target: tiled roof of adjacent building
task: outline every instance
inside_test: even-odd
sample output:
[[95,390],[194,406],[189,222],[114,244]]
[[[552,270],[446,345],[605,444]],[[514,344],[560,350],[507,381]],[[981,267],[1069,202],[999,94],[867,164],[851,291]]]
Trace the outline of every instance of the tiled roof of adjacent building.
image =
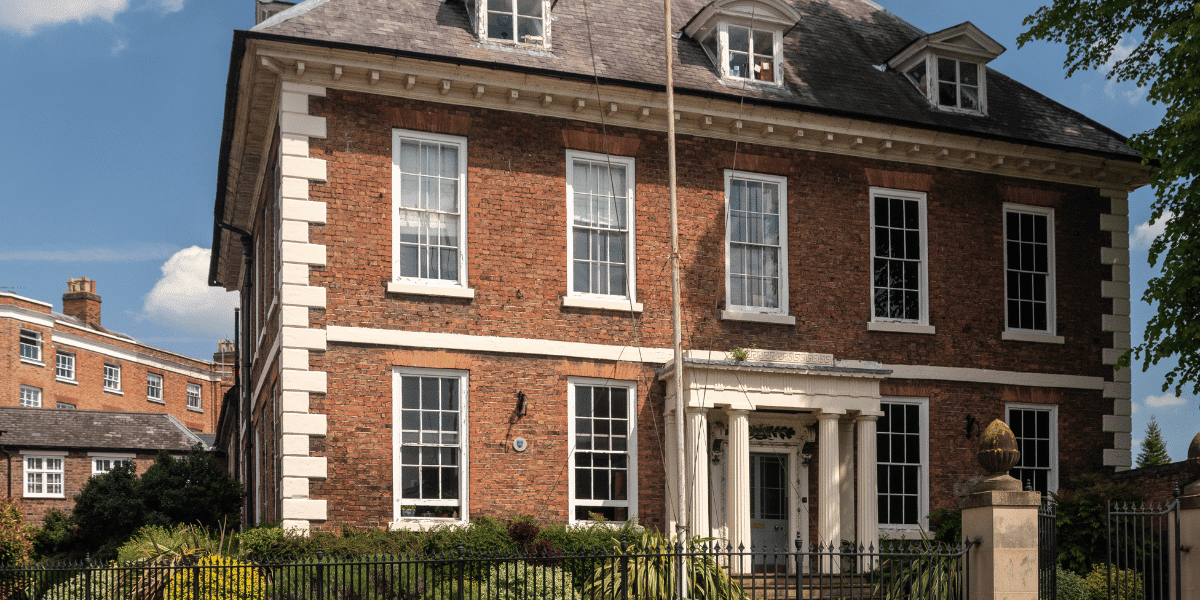
[[161,450],[183,452],[202,442],[201,438],[168,414],[59,409],[0,407],[0,445],[8,449],[27,448],[96,450],[101,451],[141,451],[156,452]]
[[[875,68],[925,33],[874,3],[864,0],[791,0],[803,18],[784,38],[784,88],[734,84],[721,78],[703,49],[686,35],[680,34],[675,71],[676,93],[707,96],[744,97],[748,103],[766,103],[823,113],[1041,145],[1133,160],[1139,156],[1119,134],[996,71],[987,70],[988,116],[954,114],[934,109],[901,73]],[[279,36],[306,43],[372,50],[454,63],[467,63],[581,79],[597,77],[603,82],[657,89],[664,85],[661,4],[658,0],[558,0],[553,9],[551,51],[532,51],[475,39],[463,0],[307,0],[261,23],[248,35],[260,37]],[[678,31],[708,3],[704,0],[674,0],[673,21]]]

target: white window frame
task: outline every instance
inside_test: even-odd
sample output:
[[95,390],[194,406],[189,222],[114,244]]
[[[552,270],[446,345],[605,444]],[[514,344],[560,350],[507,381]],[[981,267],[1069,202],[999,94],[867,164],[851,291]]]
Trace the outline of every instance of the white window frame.
[[[642,305],[636,302],[636,257],[635,170],[635,158],[568,150],[566,156],[567,258],[567,291],[562,305],[589,308],[597,308],[641,312]],[[601,294],[578,292],[574,290],[574,215],[575,211],[574,192],[574,168],[576,160],[591,163],[603,163],[624,168],[626,172],[626,221],[626,294]]]
[[[43,359],[43,342],[42,333],[38,331],[21,327],[18,332],[19,352],[20,361],[26,363],[44,366]],[[33,343],[27,343],[26,338],[32,338]]]
[[[57,350],[55,368],[56,379],[63,382],[76,383],[76,354],[61,350]],[[67,374],[63,374],[64,370]]]
[[[768,315],[782,317],[781,319],[770,319],[765,321],[786,324],[795,324],[795,319],[789,315],[789,299],[787,215],[788,200],[787,177],[727,169],[724,173],[725,186],[724,209],[725,299],[726,309],[722,314],[722,319],[735,320],[759,320],[752,317],[758,315]],[[731,232],[730,201],[731,185],[734,179],[779,185],[780,198],[779,231],[779,244],[780,254],[778,258],[779,280],[779,300],[777,308],[733,304],[731,286]],[[751,318],[741,318],[742,314]]]
[[[452,523],[468,523],[470,516],[470,467],[469,450],[470,446],[469,425],[469,371],[453,370],[393,367],[392,426],[393,506],[393,529],[417,529]],[[402,379],[406,376],[448,378],[457,378],[459,394],[459,500],[460,511],[457,518],[403,516],[403,506],[423,504],[434,505],[446,504],[447,501],[403,499],[403,490],[401,453],[402,449]]]
[[[1047,477],[1047,492],[1058,492],[1059,486],[1059,453],[1058,432],[1059,422],[1057,405],[1018,403],[1005,403],[1004,421],[1011,429],[1011,424],[1009,420],[1009,415],[1012,410],[1043,412],[1049,413],[1049,450],[1050,462]],[[1021,449],[1021,438],[1017,438],[1018,449]],[[1022,490],[1025,482],[1021,482]]]
[[[468,250],[467,225],[468,217],[467,174],[468,145],[466,137],[435,134],[394,128],[392,132],[392,203],[391,210],[392,230],[391,281],[387,287],[388,292],[395,293],[473,298],[475,292],[468,287]],[[404,139],[425,143],[456,145],[459,153],[458,194],[459,223],[458,280],[450,280],[400,276],[400,224],[397,216],[401,206],[401,180],[400,161],[401,143]]]
[[133,454],[125,454],[94,452],[89,452],[88,455],[91,460],[92,476],[106,473],[119,464],[123,462],[132,463],[135,457]]
[[[39,451],[35,454],[26,454],[22,451],[23,481],[23,497],[32,498],[65,498],[65,468],[66,452]],[[31,486],[35,485],[32,479],[34,475],[40,475],[36,484],[41,486],[44,491],[38,492],[31,491]],[[35,460],[43,461],[37,468],[33,468],[30,463]],[[58,493],[47,491],[52,485],[57,485],[59,489]],[[56,483],[51,481],[54,475],[58,475]]]
[[74,410],[78,407],[74,404],[58,401],[56,401],[56,409],[61,409]]
[[29,408],[41,408],[43,403],[42,389],[37,387],[21,384],[19,390],[20,395],[19,402],[19,406]]
[[[1002,338],[1021,341],[1044,341],[1062,343],[1066,340],[1057,334],[1056,307],[1056,269],[1054,208],[1008,203],[1004,203],[1002,217],[1003,269],[1002,273],[1004,289],[1003,303],[1004,307],[1004,332]],[[1028,214],[1045,217],[1047,221],[1047,264],[1048,272],[1046,276],[1047,330],[1015,328],[1009,326],[1009,306],[1010,292],[1008,286],[1009,258],[1008,253],[1008,217],[1009,213]]]
[[[918,492],[918,522],[914,524],[880,524],[881,531],[887,532],[888,536],[894,538],[918,539],[923,531],[929,531],[928,517],[929,513],[930,484],[929,473],[930,466],[929,445],[930,431],[929,408],[929,399],[925,397],[893,397],[885,396],[880,399],[880,404],[915,405],[919,407],[920,430],[920,458]],[[883,493],[882,488],[878,488],[877,494]],[[879,443],[878,438],[879,432],[877,428],[877,449]]]
[[[727,21],[721,21],[718,25],[717,37],[718,57],[713,57],[718,64],[719,73],[722,78],[731,80],[740,83],[744,82],[753,85],[782,86],[782,43],[783,31],[772,27],[764,27],[762,23],[751,26],[750,22],[742,23],[731,23]],[[772,43],[774,72],[772,81],[760,80],[755,78],[732,75],[729,70],[730,55],[729,34],[730,25],[751,30],[751,40],[752,40],[754,30],[770,32],[773,37]],[[750,42],[749,48],[753,56],[753,41]]]
[[477,11],[475,18],[478,23],[478,37],[482,40],[512,44],[549,50],[551,46],[551,28],[552,20],[551,15],[552,3],[548,0],[538,0],[542,6],[542,40],[523,41],[516,39],[518,30],[517,4],[518,0],[512,0],[513,9],[510,13],[513,17],[513,39],[489,37],[489,21],[491,11],[488,10],[488,0],[467,0],[468,7],[475,6]]
[[[869,209],[870,244],[868,269],[870,284],[868,303],[870,314],[869,330],[933,334],[936,330],[929,325],[929,264],[927,210],[927,194],[923,192],[875,187],[871,187],[869,191],[870,196]],[[875,205],[879,198],[894,198],[918,202],[919,218],[919,249],[921,256],[919,271],[919,315],[917,319],[907,319],[876,316],[875,311],[875,300],[876,288],[874,270],[876,234],[875,213]]]
[[203,412],[203,404],[202,400],[203,394],[202,385],[189,382],[186,386],[186,406],[188,410],[199,412]]
[[[966,58],[949,55],[942,55],[932,52],[923,52],[919,58],[908,63],[901,69],[901,73],[920,91],[933,106],[942,111],[971,115],[987,115],[987,101],[986,64],[982,58]],[[962,62],[974,63],[977,67],[977,71],[979,110],[964,109],[954,105],[945,105],[940,103],[939,87],[940,83],[938,58],[943,58],[956,61],[956,70]],[[926,69],[926,90],[921,90],[921,83],[908,76],[912,69],[923,62]],[[956,87],[962,84],[956,81]]]
[[[165,404],[163,384],[164,384],[164,379],[163,375],[155,373],[147,373],[147,399],[152,402]],[[157,386],[154,385],[157,380]],[[157,390],[157,395],[154,394]]]
[[[638,511],[637,430],[638,388],[636,382],[594,378],[570,377],[568,381],[567,414],[568,429],[567,440],[568,494],[568,515],[570,524],[586,524],[594,521],[576,519],[576,507],[581,506],[626,506],[630,520],[636,520]],[[624,501],[611,500],[605,501],[590,500],[577,501],[575,497],[575,436],[576,386],[588,386],[626,389],[628,400],[630,404],[627,408],[628,421],[627,446],[626,452],[627,456],[628,500]]]
[[[105,362],[103,366],[103,390],[112,393],[121,393],[121,364]],[[115,376],[110,378],[110,373]]]

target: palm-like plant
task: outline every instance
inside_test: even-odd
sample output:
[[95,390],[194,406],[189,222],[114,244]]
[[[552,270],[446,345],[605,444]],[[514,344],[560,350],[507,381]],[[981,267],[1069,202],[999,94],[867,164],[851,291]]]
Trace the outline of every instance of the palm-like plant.
[[[623,600],[622,586],[630,600],[670,600],[676,597],[676,585],[683,585],[686,597],[696,600],[745,600],[746,596],[741,587],[717,562],[714,555],[705,553],[705,545],[710,539],[694,537],[687,549],[675,546],[670,540],[655,532],[643,531],[624,549],[618,544],[612,553],[618,557],[608,559],[598,566],[583,589],[584,595],[595,600]],[[681,576],[677,576],[679,566],[683,566]]]

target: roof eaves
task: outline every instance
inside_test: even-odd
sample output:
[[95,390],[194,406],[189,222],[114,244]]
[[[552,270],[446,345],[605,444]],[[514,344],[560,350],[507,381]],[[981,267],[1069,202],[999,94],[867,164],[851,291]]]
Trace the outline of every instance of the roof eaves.
[[245,31],[235,30],[231,52],[229,74],[227,80],[225,103],[221,139],[219,149],[217,181],[214,208],[213,239],[210,256],[209,285],[215,287],[224,286],[219,280],[218,273],[222,243],[222,224],[224,216],[227,190],[228,168],[239,92],[241,72],[246,43],[249,33]]

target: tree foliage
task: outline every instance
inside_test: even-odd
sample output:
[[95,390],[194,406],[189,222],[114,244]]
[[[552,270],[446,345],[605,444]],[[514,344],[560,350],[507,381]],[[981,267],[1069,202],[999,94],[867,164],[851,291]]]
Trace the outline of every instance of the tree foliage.
[[[1151,222],[1165,221],[1165,230],[1152,243],[1148,257],[1152,267],[1161,262],[1161,275],[1152,278],[1142,300],[1157,304],[1157,312],[1147,324],[1145,340],[1122,358],[1121,366],[1128,366],[1132,358],[1143,360],[1143,371],[1161,360],[1176,356],[1179,364],[1167,373],[1162,389],[1180,395],[1185,384],[1192,383],[1192,393],[1200,393],[1200,177],[1200,39],[1200,4],[1189,0],[1053,0],[1053,5],[1041,8],[1023,22],[1032,27],[1018,38],[1019,46],[1036,39],[1067,44],[1065,67],[1068,77],[1078,70],[1110,68],[1107,78],[1131,82],[1147,89],[1147,100],[1164,106],[1167,111],[1159,127],[1131,136],[1130,145],[1140,151],[1145,162],[1157,161],[1159,167],[1151,182],[1157,196],[1151,207]],[[1123,54],[1131,42],[1137,43],[1127,55]]]
[[1165,446],[1163,438],[1154,416],[1151,415],[1136,463],[1138,468],[1169,464],[1171,460]]

